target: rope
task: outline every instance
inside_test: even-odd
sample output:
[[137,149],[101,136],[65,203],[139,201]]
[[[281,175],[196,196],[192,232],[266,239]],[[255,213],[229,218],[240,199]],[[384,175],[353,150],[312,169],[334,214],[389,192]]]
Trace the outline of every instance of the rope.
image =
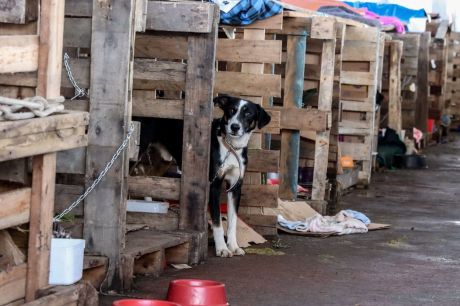
[[61,103],[65,100],[62,96],[55,99],[48,99],[38,96],[27,98],[22,100],[18,99],[4,97],[0,97],[0,121],[11,120],[19,120],[28,119],[36,117],[45,117],[57,112],[62,112],[64,109],[64,105]]

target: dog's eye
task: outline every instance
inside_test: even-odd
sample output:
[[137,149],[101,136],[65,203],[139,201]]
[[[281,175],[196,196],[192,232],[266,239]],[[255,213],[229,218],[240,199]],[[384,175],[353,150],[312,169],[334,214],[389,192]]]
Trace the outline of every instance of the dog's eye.
[[246,112],[245,115],[245,117],[250,117],[253,115],[249,112]]
[[230,109],[229,110],[229,114],[232,115],[236,113],[236,109],[232,108]]

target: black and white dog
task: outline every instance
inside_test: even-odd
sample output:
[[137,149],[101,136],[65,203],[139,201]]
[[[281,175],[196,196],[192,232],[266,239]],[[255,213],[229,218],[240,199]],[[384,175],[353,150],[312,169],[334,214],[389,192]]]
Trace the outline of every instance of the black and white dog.
[[[214,104],[222,109],[224,113],[222,117],[213,121],[211,134],[210,191],[209,202],[216,253],[220,257],[231,257],[235,255],[245,255],[244,251],[238,246],[236,236],[237,213],[240,202],[242,182],[248,160],[247,153],[247,146],[252,133],[256,127],[260,129],[268,124],[271,118],[261,106],[247,100],[229,96],[219,96],[214,99]],[[227,243],[225,242],[220,209],[220,196],[223,181],[227,185],[227,212],[228,216]]]

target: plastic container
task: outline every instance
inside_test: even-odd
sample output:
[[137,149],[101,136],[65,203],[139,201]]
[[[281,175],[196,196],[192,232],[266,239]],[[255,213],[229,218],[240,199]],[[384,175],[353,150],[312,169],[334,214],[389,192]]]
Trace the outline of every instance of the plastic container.
[[184,306],[221,306],[228,305],[225,290],[225,284],[218,282],[209,280],[179,279],[170,282],[167,300],[178,303]]
[[164,202],[147,201],[139,200],[128,200],[127,203],[127,211],[130,212],[137,212],[152,213],[165,214],[168,212],[169,204],[170,203]]
[[52,238],[51,242],[50,261],[49,283],[52,285],[67,285],[74,284],[82,278],[85,240],[79,239],[70,239]]
[[167,301],[156,300],[138,299],[124,299],[122,300],[114,301],[111,306],[183,306],[181,305],[173,302]]
[[435,121],[434,119],[428,119],[427,122],[427,132],[432,133],[434,129],[434,125]]

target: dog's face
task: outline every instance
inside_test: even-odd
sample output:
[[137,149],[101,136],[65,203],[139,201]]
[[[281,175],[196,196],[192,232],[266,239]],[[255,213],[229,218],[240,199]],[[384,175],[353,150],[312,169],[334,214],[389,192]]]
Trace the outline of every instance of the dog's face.
[[222,118],[222,121],[225,128],[225,133],[232,138],[237,138],[253,131],[257,127],[260,129],[265,126],[270,122],[271,118],[270,116],[261,106],[250,101],[225,95],[214,98],[214,104],[218,106],[223,110],[224,114]]

